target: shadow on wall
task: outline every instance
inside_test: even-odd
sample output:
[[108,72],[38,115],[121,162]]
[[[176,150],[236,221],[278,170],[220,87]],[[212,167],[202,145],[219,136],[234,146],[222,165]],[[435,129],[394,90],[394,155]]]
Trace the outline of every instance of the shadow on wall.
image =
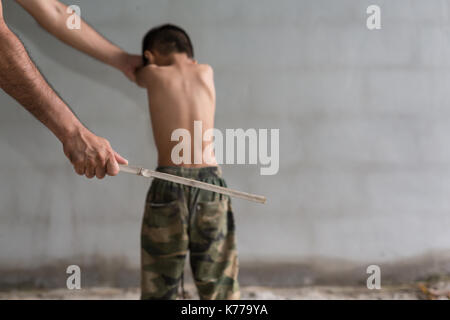
[[[27,41],[22,41],[26,48],[28,41],[32,42],[35,47],[39,49],[39,52],[62,67],[61,72],[66,68],[72,72],[88,78],[95,82],[108,87],[126,96],[141,111],[146,111],[146,104],[136,99],[137,94],[142,90],[128,80],[121,72],[110,67],[102,66],[101,63],[64,44],[41,28],[29,14],[16,3],[11,1],[4,3],[4,13],[5,19],[8,25],[18,36],[23,35],[27,37]],[[45,77],[45,70],[41,70],[42,73]],[[30,55],[33,59],[33,53],[29,52]],[[105,72],[105,68],[111,69]],[[108,34],[104,36],[108,39]]]

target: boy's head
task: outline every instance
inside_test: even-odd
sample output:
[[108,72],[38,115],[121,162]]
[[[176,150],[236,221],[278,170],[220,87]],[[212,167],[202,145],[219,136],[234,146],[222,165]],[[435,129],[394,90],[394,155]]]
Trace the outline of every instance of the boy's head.
[[150,64],[150,63],[160,65],[167,61],[167,57],[173,53],[185,53],[191,60],[194,56],[193,47],[190,39],[187,33],[182,29],[174,25],[167,24],[151,29],[145,36],[143,40],[143,50],[142,48],[144,66]]

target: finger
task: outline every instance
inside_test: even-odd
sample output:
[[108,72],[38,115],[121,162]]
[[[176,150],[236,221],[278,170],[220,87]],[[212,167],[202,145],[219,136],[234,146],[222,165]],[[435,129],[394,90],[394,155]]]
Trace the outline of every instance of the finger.
[[96,175],[96,176],[98,179],[102,179],[104,178],[106,174],[106,170],[105,166],[98,166],[95,171]]
[[115,160],[120,164],[127,165],[128,165],[128,160],[127,160],[121,156],[121,155],[114,151]]
[[96,172],[95,163],[91,162],[88,162],[85,169],[85,174],[87,178],[92,179],[95,175]]
[[79,175],[84,175],[85,171],[85,168],[84,161],[78,161],[74,163],[74,168],[75,172]]
[[110,157],[109,156],[106,167],[106,173],[111,176],[114,176],[118,174],[120,170],[119,166],[114,155]]
[[99,179],[103,179],[105,176],[106,172],[107,156],[108,155],[107,153],[99,152],[96,157],[95,172],[96,177]]

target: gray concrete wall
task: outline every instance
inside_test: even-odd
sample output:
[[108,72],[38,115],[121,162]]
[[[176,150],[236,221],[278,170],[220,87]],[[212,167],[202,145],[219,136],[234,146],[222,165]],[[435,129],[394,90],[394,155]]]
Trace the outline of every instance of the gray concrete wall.
[[[282,262],[305,267],[282,269],[288,274],[354,271],[353,277],[364,277],[366,265],[407,266],[414,276],[449,271],[450,227],[450,108],[450,1],[281,0],[223,1],[197,0],[74,1],[65,3],[80,5],[83,17],[108,38],[129,51],[139,52],[142,35],[151,27],[164,22],[180,24],[191,34],[199,61],[210,63],[215,69],[218,104],[216,122],[218,128],[280,128],[280,172],[274,176],[260,176],[258,166],[223,166],[229,185],[234,188],[267,195],[269,202],[265,206],[234,200],[240,256],[244,266],[263,262],[275,267]],[[144,198],[150,182],[127,175],[93,182],[75,175],[63,154],[59,142],[42,126],[5,94],[0,94],[0,267],[13,280],[14,270],[26,272],[47,266],[70,263],[112,270],[112,265],[135,270],[139,267],[139,234]],[[113,146],[133,163],[154,167],[156,156],[149,123],[145,93],[127,81],[120,73],[65,46],[40,29],[32,19],[12,1],[4,1],[6,21],[21,38],[40,69],[88,127],[110,140]],[[382,7],[382,31],[368,31],[365,23],[367,5],[376,3]]]

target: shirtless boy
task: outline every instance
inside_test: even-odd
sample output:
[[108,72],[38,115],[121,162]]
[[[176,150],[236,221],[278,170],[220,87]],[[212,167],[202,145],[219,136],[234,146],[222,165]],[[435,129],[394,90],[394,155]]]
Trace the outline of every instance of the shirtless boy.
[[[152,183],[147,196],[141,234],[141,299],[175,299],[183,273],[186,257],[188,253],[195,284],[201,299],[239,299],[240,293],[237,279],[238,267],[233,215],[229,197],[215,193],[156,179]],[[202,150],[194,150],[194,145],[192,141],[191,159],[190,163],[175,164],[171,157],[172,149],[179,141],[171,141],[172,132],[180,128],[187,129],[194,137],[194,121],[202,121],[202,132],[214,127],[215,99],[215,92],[212,68],[208,65],[198,64],[193,58],[193,48],[189,37],[184,30],[172,25],[163,25],[149,31],[143,41],[143,58],[145,66],[137,74],[138,84],[148,90],[148,99],[153,132],[158,154],[158,171],[198,180],[222,186],[226,184],[214,159],[205,159],[200,163],[194,161],[195,154],[202,154]],[[209,143],[203,143],[202,149]]]

